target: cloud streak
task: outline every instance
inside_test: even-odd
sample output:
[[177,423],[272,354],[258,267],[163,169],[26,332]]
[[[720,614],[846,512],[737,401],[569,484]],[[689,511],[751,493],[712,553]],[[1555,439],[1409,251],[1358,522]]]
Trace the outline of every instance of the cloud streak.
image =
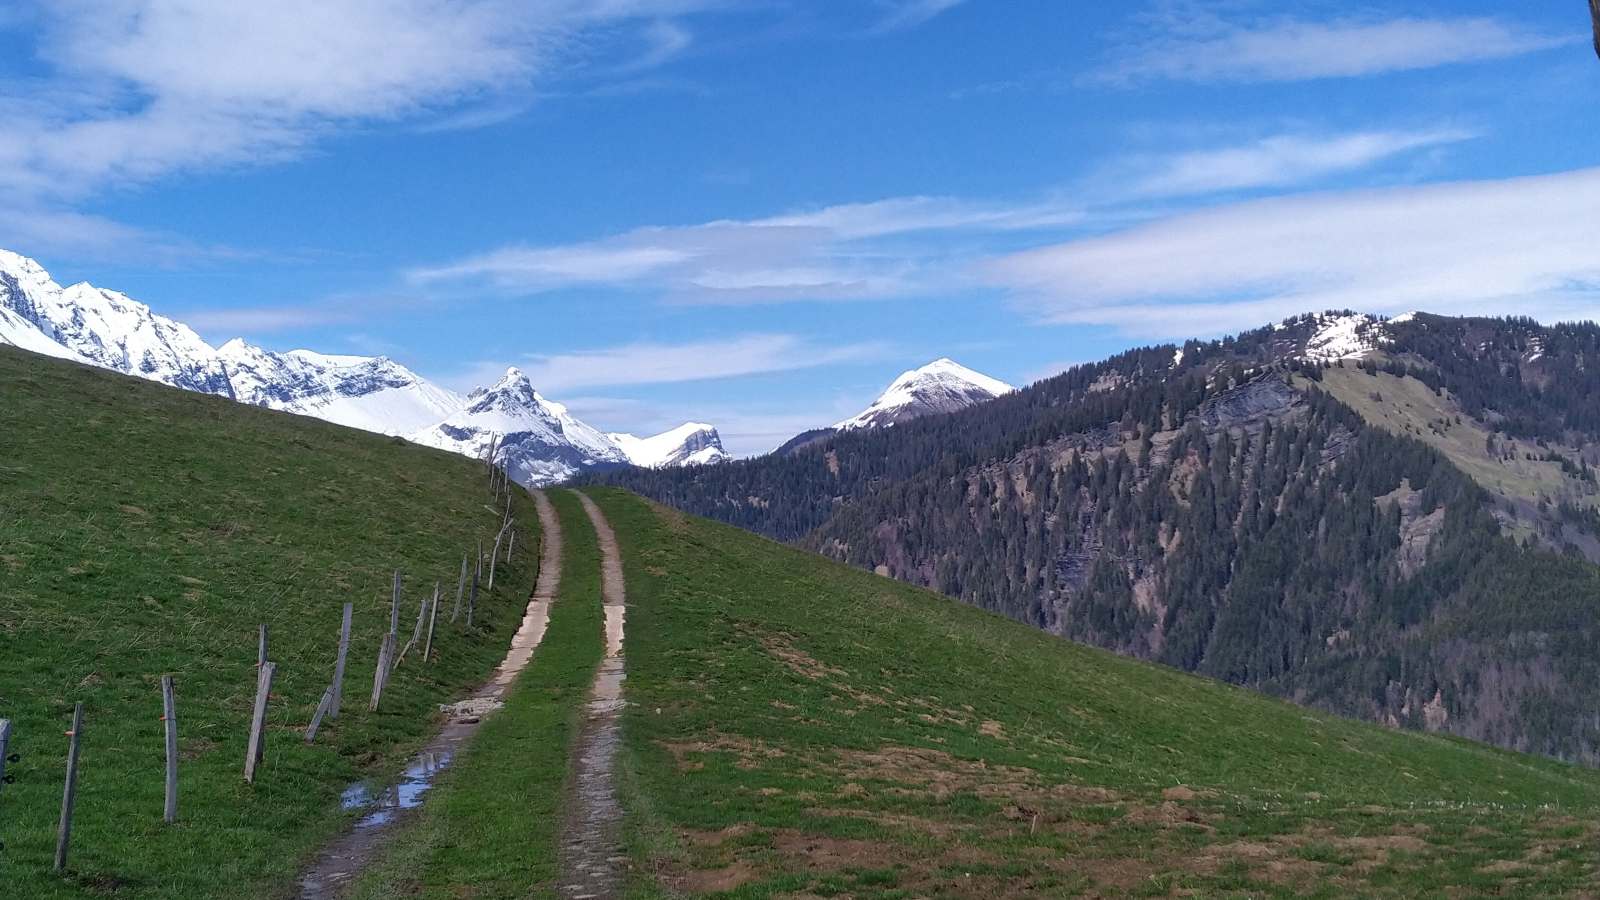
[[1359,77],[1460,63],[1500,59],[1574,43],[1577,38],[1544,36],[1489,18],[1428,19],[1401,18],[1378,22],[1347,20],[1326,23],[1288,20],[1253,27],[1221,26],[1203,34],[1159,37],[1088,77],[1089,81],[1122,86],[1155,80],[1170,80],[1215,83],[1291,82],[1326,78]]
[[1181,196],[1262,187],[1282,187],[1313,180],[1336,173],[1364,168],[1408,151],[1431,148],[1476,137],[1474,132],[1448,128],[1428,131],[1382,131],[1353,133],[1318,139],[1292,135],[1273,136],[1242,146],[1177,154],[1144,163],[1145,174],[1137,178],[1131,188],[1133,194],[1147,196]]
[[[1076,202],[1054,201],[1023,204],[981,204],[945,198],[915,197],[845,205],[757,220],[715,222],[679,228],[642,228],[593,242],[547,247],[506,247],[446,265],[413,270],[407,275],[416,283],[484,281],[504,291],[530,293],[576,286],[592,285],[658,290],[672,304],[734,305],[809,300],[855,300],[902,296],[925,288],[933,273],[949,274],[939,244],[942,235],[1019,232],[1060,227],[1080,220],[1083,214]],[[886,250],[876,242],[909,236],[921,239]]]
[[1347,307],[1389,314],[1417,308],[1452,314],[1525,314],[1548,320],[1596,317],[1600,295],[1600,168],[1551,175],[1252,201],[1176,216],[1120,232],[998,257],[979,266],[986,282],[1012,291],[1018,305],[1046,322],[1112,325],[1126,333],[1146,337],[1178,337],[1218,333],[1309,310]]
[[729,339],[669,345],[645,343],[555,355],[530,357],[521,367],[540,391],[559,392],[584,388],[677,383],[787,371],[868,358],[884,352],[881,343],[861,343],[839,347],[818,347],[789,334],[758,334]]

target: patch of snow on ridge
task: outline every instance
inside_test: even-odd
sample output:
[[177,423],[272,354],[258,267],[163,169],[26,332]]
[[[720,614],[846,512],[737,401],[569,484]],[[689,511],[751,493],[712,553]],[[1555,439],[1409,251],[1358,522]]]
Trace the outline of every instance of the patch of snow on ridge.
[[1015,387],[962,366],[946,357],[920,368],[901,374],[872,405],[860,413],[833,426],[838,431],[889,426],[924,415],[952,412],[1015,391]]
[[624,433],[607,433],[607,437],[625,453],[633,465],[645,468],[697,465],[725,462],[732,458],[721,445],[720,436],[714,427],[707,424],[690,422],[663,433],[644,438]]
[[1361,359],[1384,343],[1384,337],[1378,327],[1380,321],[1374,316],[1362,314],[1339,314],[1318,317],[1318,328],[1307,341],[1303,358],[1316,362],[1330,362],[1345,359]]

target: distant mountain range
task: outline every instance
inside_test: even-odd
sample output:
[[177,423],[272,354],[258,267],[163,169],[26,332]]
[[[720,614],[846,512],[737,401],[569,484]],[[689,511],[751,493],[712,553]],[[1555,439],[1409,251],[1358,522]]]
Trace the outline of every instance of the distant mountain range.
[[236,338],[215,349],[189,328],[120,293],[81,283],[62,288],[34,260],[0,249],[0,343],[142,377],[188,390],[225,396],[244,403],[301,414],[368,431],[407,437],[415,442],[481,458],[492,441],[500,448],[497,460],[522,483],[534,486],[556,483],[578,472],[631,465],[652,466],[716,463],[730,459],[714,427],[694,423],[649,438],[603,434],[573,417],[564,407],[540,396],[521,372],[511,368],[497,385],[464,396],[432,383],[385,357],[333,356],[300,349],[278,354]]
[[979,403],[878,428],[826,430],[780,453],[695,471],[629,470],[584,475],[580,481],[612,484],[1015,617],[1064,637],[1223,679],[1346,715],[1471,737],[1526,751],[1600,763],[1600,568],[1600,325],[1410,314],[1387,319],[1347,311],[1299,316],[1224,339],[1135,349]]
[[[562,405],[539,395],[525,374],[511,367],[496,385],[463,396],[432,383],[387,358],[329,355],[299,349],[278,354],[236,338],[214,349],[187,326],[163,316],[123,294],[80,283],[63,289],[34,260],[0,249],[0,343],[134,375],[192,391],[222,395],[244,403],[310,416],[479,458],[495,445],[498,462],[519,482],[533,487],[558,483],[579,473],[632,466],[648,469],[709,465],[731,460],[714,425],[692,422],[650,437],[600,432],[577,419]],[[900,376],[867,410],[832,427],[804,433],[778,450],[784,452],[835,432],[890,426],[921,416],[949,412],[1002,395],[1014,388],[944,358]]]

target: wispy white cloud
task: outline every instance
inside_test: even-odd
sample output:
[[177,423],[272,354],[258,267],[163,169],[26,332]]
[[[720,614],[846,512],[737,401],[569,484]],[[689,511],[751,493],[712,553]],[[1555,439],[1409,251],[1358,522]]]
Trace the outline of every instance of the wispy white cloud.
[[887,31],[914,27],[934,18],[944,11],[962,3],[965,0],[880,0],[881,5],[889,7],[889,11],[877,27],[877,31]]
[[544,356],[533,356],[519,365],[541,391],[561,392],[594,387],[678,383],[786,371],[868,358],[883,352],[883,345],[869,342],[837,347],[818,346],[789,334],[758,334],[729,339],[675,344],[638,344]]
[[1160,79],[1206,83],[1298,81],[1324,78],[1365,76],[1458,63],[1499,59],[1570,44],[1581,39],[1574,36],[1551,37],[1490,18],[1429,19],[1408,17],[1381,21],[1344,20],[1332,22],[1311,22],[1288,19],[1251,25],[1187,26],[1178,33],[1162,33],[1140,47],[1127,49],[1120,59],[1088,76],[1089,81],[1122,85]]
[[536,4],[510,0],[278,0],[272,3],[216,3],[205,0],[117,0],[93,4],[60,0],[43,4],[40,54],[52,72],[46,79],[0,84],[0,191],[12,198],[77,197],[110,184],[135,183],[190,169],[269,162],[294,157],[331,130],[350,123],[404,118],[529,85],[577,47],[586,33],[631,21],[645,22],[652,48],[639,62],[663,59],[688,40],[670,19],[715,0],[556,0]]
[[1295,135],[1277,135],[1239,146],[1130,160],[1124,164],[1141,174],[1135,175],[1129,192],[1144,196],[1180,196],[1252,188],[1290,186],[1338,173],[1361,169],[1408,151],[1431,148],[1476,137],[1476,133],[1453,127],[1421,131],[1369,131],[1317,138]]
[[1260,200],[1177,216],[1115,233],[1003,256],[981,265],[986,281],[1014,292],[1018,304],[1048,322],[1112,325],[1129,334],[1163,339],[1216,334],[1308,310],[1347,307],[1388,314],[1418,308],[1453,314],[1524,314],[1547,320],[1600,316],[1600,168],[1544,176]]
[[746,304],[790,301],[868,299],[903,295],[925,287],[933,272],[949,273],[936,239],[898,246],[892,252],[877,250],[873,241],[904,236],[1011,232],[1053,228],[1079,221],[1083,214],[1076,202],[1050,201],[1019,204],[981,204],[945,198],[913,197],[837,206],[757,220],[722,221],[677,228],[642,228],[597,241],[548,247],[507,247],[442,266],[414,269],[408,276],[421,283],[461,280],[485,281],[506,291],[533,292],[577,285],[631,286],[659,291],[669,302],[693,304]]

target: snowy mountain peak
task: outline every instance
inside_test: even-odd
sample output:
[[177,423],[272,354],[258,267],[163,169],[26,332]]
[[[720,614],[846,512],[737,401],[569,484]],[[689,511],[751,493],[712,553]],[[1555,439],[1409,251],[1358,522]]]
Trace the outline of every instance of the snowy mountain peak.
[[633,465],[645,468],[659,468],[675,466],[698,465],[724,462],[733,458],[723,448],[716,428],[707,424],[690,422],[660,434],[643,438],[624,433],[607,433],[607,437],[623,451]]
[[1010,385],[977,372],[946,358],[942,358],[920,368],[902,373],[872,405],[857,415],[837,424],[833,427],[839,431],[890,426],[924,415],[950,412],[993,399],[1016,389]]
[[627,465],[628,456],[604,435],[573,417],[563,405],[543,399],[533,388],[530,380],[520,371],[511,367],[492,388],[472,391],[469,404],[437,424],[408,436],[413,442],[483,459],[491,446],[497,447],[495,462],[522,485],[541,486],[557,483],[580,471]]

